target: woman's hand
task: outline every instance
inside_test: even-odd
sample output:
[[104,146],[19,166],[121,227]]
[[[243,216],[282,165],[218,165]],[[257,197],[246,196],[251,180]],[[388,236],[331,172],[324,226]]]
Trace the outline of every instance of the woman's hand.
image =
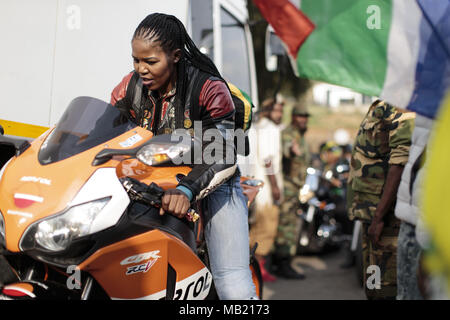
[[167,212],[179,218],[183,218],[186,214],[190,207],[190,202],[188,198],[185,193],[180,190],[176,189],[168,189],[164,194],[162,198],[160,212],[160,216]]

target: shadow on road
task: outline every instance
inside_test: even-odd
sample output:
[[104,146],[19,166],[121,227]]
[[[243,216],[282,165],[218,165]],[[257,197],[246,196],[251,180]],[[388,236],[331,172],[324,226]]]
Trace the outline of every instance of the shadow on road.
[[263,298],[266,300],[366,300],[363,288],[358,282],[357,274],[355,268],[343,269],[339,267],[344,258],[343,252],[339,250],[318,255],[312,255],[296,256],[293,261],[292,265],[296,270],[301,271],[306,275],[306,279],[302,280],[289,280],[279,277],[277,281],[264,284],[264,294]]

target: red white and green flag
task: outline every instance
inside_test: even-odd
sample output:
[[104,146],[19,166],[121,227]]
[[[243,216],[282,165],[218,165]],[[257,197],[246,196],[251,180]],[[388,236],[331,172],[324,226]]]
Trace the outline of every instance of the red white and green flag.
[[303,39],[295,52],[289,51],[290,56],[295,58],[296,73],[302,77],[343,86],[368,95],[379,97],[399,107],[411,109],[429,117],[434,117],[439,98],[444,93],[449,81],[448,70],[450,65],[447,46],[450,38],[448,14],[450,13],[450,1],[412,0],[301,0],[300,10],[294,8],[302,14],[294,18],[277,9],[281,3],[289,0],[253,0],[263,15],[272,26],[276,33],[289,48],[289,39],[283,36],[294,20],[306,19],[316,26],[305,40],[300,32],[299,39]]
[[314,24],[299,10],[290,2],[287,0],[254,0],[255,5],[256,5],[265,19],[267,20],[283,43],[289,56],[292,60],[296,61],[297,55],[302,44],[314,29]]

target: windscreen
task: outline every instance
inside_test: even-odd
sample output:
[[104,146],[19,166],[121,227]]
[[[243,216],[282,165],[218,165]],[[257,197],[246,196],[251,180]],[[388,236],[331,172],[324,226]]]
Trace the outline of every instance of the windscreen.
[[118,136],[137,126],[130,121],[115,107],[101,100],[90,97],[77,97],[70,103],[56,127],[46,139],[42,145],[38,156],[40,163],[44,165],[56,162],[68,158],[105,142]]

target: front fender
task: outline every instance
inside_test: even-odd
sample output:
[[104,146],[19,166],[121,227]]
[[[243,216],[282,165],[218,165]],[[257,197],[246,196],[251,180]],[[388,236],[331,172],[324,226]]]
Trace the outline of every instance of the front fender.
[[53,282],[47,281],[42,282],[32,281],[23,281],[6,285],[1,289],[0,296],[0,300],[62,300],[60,299],[69,300],[80,300],[80,295],[78,291],[68,289],[66,286]]

